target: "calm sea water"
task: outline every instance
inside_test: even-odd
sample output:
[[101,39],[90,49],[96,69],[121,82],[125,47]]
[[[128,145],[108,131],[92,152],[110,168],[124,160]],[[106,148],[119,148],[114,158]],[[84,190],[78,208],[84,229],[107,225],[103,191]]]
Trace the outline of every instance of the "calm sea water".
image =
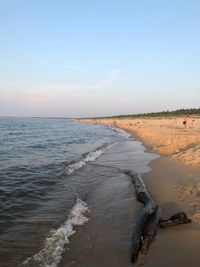
[[[128,207],[127,202],[120,213],[114,207],[122,205],[124,199],[131,199],[129,190],[130,186],[128,178],[124,175],[123,170],[131,168],[135,171],[144,172],[149,170],[148,163],[155,155],[146,153],[144,148],[139,142],[135,141],[122,131],[104,126],[72,122],[64,119],[30,118],[0,118],[0,258],[1,266],[13,267],[18,266],[41,266],[45,267],[70,266],[71,262],[75,266],[93,266],[93,262],[78,260],[88,245],[85,241],[85,236],[79,236],[80,228],[86,233],[94,236],[98,232],[95,227],[102,221],[109,223],[109,217],[117,216],[116,220],[125,220],[124,207]],[[116,230],[115,236],[122,233]],[[83,251],[80,250],[79,244],[82,244]],[[102,258],[99,253],[100,249],[95,254]],[[112,262],[107,265],[112,267]],[[105,224],[105,230],[109,228]],[[116,199],[116,192],[119,197]]]

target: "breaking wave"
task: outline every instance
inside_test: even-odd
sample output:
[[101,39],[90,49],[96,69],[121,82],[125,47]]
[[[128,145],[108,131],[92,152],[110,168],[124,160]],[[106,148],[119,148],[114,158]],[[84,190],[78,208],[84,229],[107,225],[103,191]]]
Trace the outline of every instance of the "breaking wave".
[[86,203],[81,200],[82,199],[77,199],[77,201],[70,213],[67,220],[58,229],[51,232],[51,236],[46,239],[44,246],[45,247],[36,254],[30,258],[29,258],[23,262],[23,266],[28,266],[51,267],[57,267],[61,260],[63,252],[64,252],[65,248],[65,244],[69,243],[69,237],[73,235],[75,232],[74,226],[77,225],[82,225],[86,223],[89,219],[86,217],[85,213],[90,211]]
[[132,135],[131,134],[120,128],[114,127],[116,126],[110,125],[112,126],[108,126],[108,128],[115,132],[117,134],[122,136],[123,137],[128,138]]
[[64,172],[65,175],[71,175],[76,171],[84,167],[87,163],[95,161],[98,157],[99,157],[108,149],[115,145],[117,143],[114,143],[106,147],[105,146],[100,148],[95,151],[89,153],[84,157],[77,162],[74,163],[67,166]]

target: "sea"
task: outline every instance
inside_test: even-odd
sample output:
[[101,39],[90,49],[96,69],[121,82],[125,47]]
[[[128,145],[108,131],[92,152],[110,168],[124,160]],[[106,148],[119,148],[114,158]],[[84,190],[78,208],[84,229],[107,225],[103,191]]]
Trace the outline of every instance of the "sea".
[[127,169],[141,174],[150,171],[149,163],[158,156],[146,151],[144,146],[131,135],[122,130],[112,126],[101,125],[77,122],[61,118],[30,118],[0,117],[0,267],[67,267],[71,266],[86,267],[103,267],[130,266],[131,235],[134,224],[134,215],[139,207],[135,199],[134,189],[130,179],[125,173]]

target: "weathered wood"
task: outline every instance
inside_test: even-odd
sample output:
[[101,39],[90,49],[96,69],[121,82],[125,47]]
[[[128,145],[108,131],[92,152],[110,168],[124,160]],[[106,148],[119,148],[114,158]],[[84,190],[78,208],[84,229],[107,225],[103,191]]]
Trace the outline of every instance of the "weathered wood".
[[144,234],[144,238],[143,243],[141,248],[141,252],[144,254],[147,254],[148,249],[151,243],[152,243],[156,236],[159,228],[159,224],[161,217],[161,212],[162,214],[161,208],[158,207],[155,213],[154,213],[150,216],[149,217],[145,226],[143,236]]
[[144,238],[144,231],[145,225],[147,222],[150,216],[155,213],[158,207],[157,205],[150,195],[141,177],[137,174],[133,173],[129,171],[125,173],[128,174],[132,179],[132,181],[135,187],[136,196],[138,201],[144,204],[144,206],[140,212],[137,218],[133,236],[132,239],[132,249],[131,262],[134,264],[138,259],[138,254],[142,247],[143,242]]
[[183,211],[179,212],[172,216],[168,219],[165,220],[161,219],[161,209],[158,207],[157,211],[152,215],[149,218],[145,226],[144,233],[144,238],[142,246],[140,250],[143,254],[147,254],[148,248],[155,238],[160,227],[161,228],[165,228],[178,225],[183,224],[191,223],[191,221]]
[[170,219],[165,220],[161,219],[159,222],[159,226],[162,228],[165,228],[171,226],[175,226],[180,224],[184,224],[191,223],[191,219],[188,218],[185,212],[181,211],[182,212],[179,212],[169,218]]
[[130,171],[126,171],[125,173],[130,176],[135,187],[136,197],[139,202],[143,203],[144,207],[140,211],[136,221],[134,232],[132,239],[132,248],[131,263],[137,263],[139,251],[143,254],[143,255],[147,253],[148,248],[154,239],[158,231],[159,227],[164,228],[170,226],[174,226],[180,224],[186,224],[192,222],[183,211],[177,213],[166,220],[161,219],[161,210],[152,198],[149,193],[141,177],[137,174]]

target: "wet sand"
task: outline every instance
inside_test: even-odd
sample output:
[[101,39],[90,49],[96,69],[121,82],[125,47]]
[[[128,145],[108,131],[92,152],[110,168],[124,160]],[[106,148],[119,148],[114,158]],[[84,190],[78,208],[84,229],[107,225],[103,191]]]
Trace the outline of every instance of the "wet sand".
[[109,125],[113,125],[131,132],[140,140],[151,150],[162,155],[168,155],[175,160],[180,161],[187,165],[196,166],[194,167],[200,166],[200,117],[190,117],[187,122],[187,127],[185,128],[183,124],[184,118],[176,118],[170,117],[168,118],[161,118],[151,119],[153,118],[145,119],[127,119],[129,118],[121,119],[98,119],[94,120],[90,119],[82,121],[99,123]]
[[[135,201],[133,184],[132,185],[128,176],[118,177],[113,177],[103,183],[92,195],[89,204],[92,210],[89,223],[79,230],[72,240],[68,250],[60,266],[65,267],[73,266],[86,267],[94,266],[101,267],[130,267],[131,243],[132,230],[138,213],[142,206]],[[166,157],[162,157],[151,162],[152,171],[141,175],[149,190],[156,201],[162,209],[162,217],[166,218],[181,210],[185,211],[189,217],[193,216],[199,207],[190,207],[194,200],[192,195],[185,199],[179,189],[180,187],[194,182],[199,179],[199,169],[185,166],[180,163],[174,162]],[[160,229],[156,238],[150,247],[147,256],[134,265],[137,266],[143,265],[149,267],[186,267],[190,266],[195,267],[199,267],[200,263],[200,256],[199,252],[200,242],[200,226],[194,222],[190,224],[177,226],[165,229]],[[107,200],[109,195],[110,201]]]
[[145,265],[148,267],[166,267],[164,266],[184,267],[189,266],[196,267],[200,266],[200,256],[199,252],[200,244],[200,229],[199,220],[195,221],[194,217],[200,210],[200,195],[198,195],[194,192],[189,192],[183,189],[189,185],[195,185],[200,179],[200,168],[196,168],[184,165],[182,163],[176,162],[166,157],[162,157],[155,160],[150,164],[152,170],[142,176],[149,190],[156,201],[162,209],[162,217],[166,218],[179,211],[185,211],[192,220],[191,224],[177,226],[165,229],[160,229],[156,238],[150,248],[147,256]]
[[[184,136],[178,144],[178,148],[179,152],[169,152],[165,151],[160,158],[154,160],[150,163],[151,171],[141,175],[155,200],[162,209],[162,217],[166,218],[179,211],[185,211],[192,220],[192,224],[183,225],[159,230],[156,240],[152,244],[146,257],[136,264],[136,266],[143,264],[148,267],[186,267],[191,266],[196,267],[200,267],[200,256],[199,252],[200,244],[200,174],[198,142],[199,138],[199,134],[198,129],[200,121],[196,122],[195,128],[189,133],[190,129],[184,130],[180,124],[172,126],[170,122],[162,120],[164,126],[159,128],[172,128],[171,137],[171,141],[175,146],[177,142],[173,142],[173,132]],[[131,266],[129,261],[125,260],[126,255],[130,260],[131,238],[131,230],[130,223],[134,227],[134,221],[141,206],[130,201],[128,204],[130,212],[129,215],[129,224],[122,226],[127,227],[128,231],[124,243],[122,242],[117,249],[113,251],[109,249],[105,250],[104,257],[100,263],[94,266]],[[142,137],[142,130],[134,131],[132,133],[144,142],[148,151],[155,150],[161,145],[155,146],[153,144],[156,140],[156,134],[159,137],[158,127],[155,131],[154,142],[146,138]],[[133,130],[127,122],[115,121],[115,125],[129,131]],[[126,253],[123,253],[121,260],[117,255],[121,255],[120,251],[124,249],[124,245],[127,246]],[[191,159],[187,165],[185,161],[188,158]],[[114,265],[109,263],[109,259],[113,260]],[[171,135],[169,130],[165,138]],[[190,155],[193,150],[198,154],[194,154]],[[134,190],[130,183],[130,191]],[[74,266],[88,266],[87,265],[71,265]],[[185,160],[180,159],[181,154]],[[188,148],[184,148],[185,142]],[[97,235],[100,234],[97,227]],[[162,141],[158,138],[158,143]],[[163,148],[165,147],[163,138]],[[162,123],[157,121],[158,125]],[[107,124],[112,122],[106,121]],[[109,229],[107,234],[109,237]],[[99,123],[106,123],[102,121]],[[97,251],[93,253],[98,253],[98,249]]]
[[129,189],[131,185],[129,178],[124,175],[116,177],[110,177],[110,179],[106,180],[96,189],[95,189],[88,202],[91,211],[89,223],[77,231],[76,236],[70,240],[69,249],[63,256],[60,267],[94,267],[92,266],[101,267],[124,267],[129,265],[131,242],[130,238],[134,212],[136,209],[135,200],[132,193]]
[[99,168],[100,173],[95,172],[94,180],[98,182],[88,197],[87,202],[90,209],[89,220],[87,224],[77,229],[77,233],[70,239],[70,243],[67,251],[63,255],[60,267],[67,267],[71,266],[76,267],[125,267],[130,265],[131,243],[131,238],[135,221],[136,215],[141,207],[141,204],[137,202],[135,198],[134,189],[129,176],[124,174],[124,169],[130,169],[145,173],[150,170],[147,164],[153,159],[157,157],[155,154],[147,153],[141,143],[128,138],[127,140],[117,144],[107,151],[93,164],[87,166],[83,171],[87,171],[88,168],[96,169]]

